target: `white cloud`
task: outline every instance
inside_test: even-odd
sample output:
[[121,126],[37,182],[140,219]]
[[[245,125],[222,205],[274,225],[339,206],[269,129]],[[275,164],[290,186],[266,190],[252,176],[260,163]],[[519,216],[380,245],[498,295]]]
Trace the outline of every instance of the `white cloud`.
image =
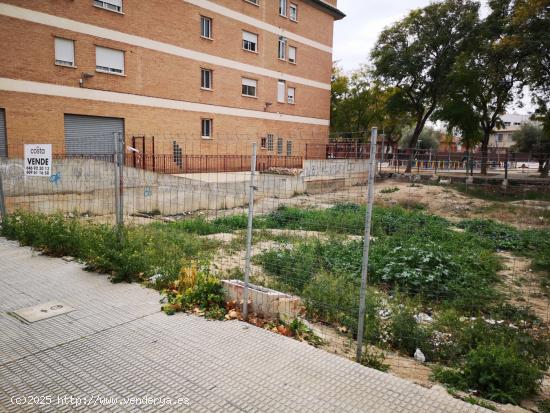
[[[333,58],[346,71],[351,71],[358,68],[362,63],[368,63],[370,52],[374,46],[382,30],[386,27],[406,16],[411,10],[426,6],[433,0],[338,0],[338,8],[346,13],[346,17],[335,24],[334,37],[334,51]],[[527,113],[533,110],[530,100],[530,96],[528,93],[524,100],[525,108],[509,108],[509,110],[521,113]],[[489,12],[486,4],[487,0],[482,1],[481,15],[484,16]]]

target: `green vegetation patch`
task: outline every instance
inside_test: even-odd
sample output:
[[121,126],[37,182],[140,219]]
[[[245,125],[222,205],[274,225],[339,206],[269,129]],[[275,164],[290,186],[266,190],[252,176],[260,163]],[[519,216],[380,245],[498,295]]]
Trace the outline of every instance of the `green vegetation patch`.
[[48,216],[34,213],[18,212],[7,217],[2,221],[1,235],[18,241],[23,245],[31,246],[53,256],[73,256],[86,264],[86,269],[109,274],[114,282],[142,281],[160,273],[156,283],[158,288],[177,277],[182,265],[186,260],[207,259],[217,247],[218,243],[187,233],[179,231],[172,227],[158,223],[137,227],[116,228],[111,226],[83,222],[73,218],[66,218],[61,215]]

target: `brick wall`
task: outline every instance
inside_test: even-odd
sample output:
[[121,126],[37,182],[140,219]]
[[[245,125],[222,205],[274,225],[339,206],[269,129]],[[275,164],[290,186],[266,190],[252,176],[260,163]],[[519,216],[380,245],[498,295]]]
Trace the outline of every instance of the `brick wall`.
[[[296,87],[296,105],[277,103],[277,79],[226,67],[201,62],[99,37],[8,17],[0,16],[4,44],[9,44],[0,55],[0,77],[69,86],[77,88],[83,72],[95,74],[83,84],[86,88],[253,110],[328,120],[330,112],[330,90],[287,81],[287,87]],[[177,136],[188,145],[199,145],[201,149],[219,152],[221,142],[229,142],[237,152],[243,151],[242,144],[271,132],[292,140],[295,154],[305,151],[305,142],[320,143],[327,141],[328,126],[324,126],[147,107],[0,91],[0,107],[5,108],[9,156],[18,156],[23,142],[52,142],[56,153],[63,152],[63,113],[123,117],[127,132],[150,135],[156,133],[160,150],[167,153],[171,150],[171,141]],[[289,38],[289,45],[298,47],[297,65],[277,59],[277,35],[192,5],[182,0],[155,0],[144,2],[124,1],[124,15],[93,7],[93,0],[53,1],[7,0],[6,3],[143,37],[319,82],[330,83],[332,54]],[[242,0],[215,0],[216,3],[328,46],[332,45],[332,17],[302,0],[292,1],[299,6],[297,23],[278,15],[278,1],[262,1],[260,8]],[[95,71],[95,45],[125,50],[125,76],[105,74]],[[54,65],[54,40],[56,36],[75,40],[76,69]],[[253,53],[242,51],[241,30],[247,30],[259,34],[259,52]],[[241,96],[241,76],[258,80],[258,98],[250,98]],[[200,139],[200,117],[214,118],[214,139],[208,143]],[[213,41],[200,39],[200,14],[213,18]],[[212,69],[214,74],[214,91],[200,90],[200,67]]]

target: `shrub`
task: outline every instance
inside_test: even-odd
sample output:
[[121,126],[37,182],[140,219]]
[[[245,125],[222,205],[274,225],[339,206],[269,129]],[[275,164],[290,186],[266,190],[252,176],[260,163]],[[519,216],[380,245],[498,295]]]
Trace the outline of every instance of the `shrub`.
[[492,220],[475,219],[462,221],[459,226],[469,232],[477,235],[491,242],[491,243],[495,249],[510,250],[520,250],[525,247],[525,243],[520,231],[508,225],[499,223]]
[[[179,231],[176,227],[158,223],[137,227],[114,228],[110,226],[81,222],[74,218],[65,218],[60,215],[48,216],[41,214],[19,212],[7,217],[3,222],[1,231],[2,235],[56,256],[71,255],[85,262],[86,269],[109,274],[114,282],[130,281],[141,281],[156,274],[162,274],[164,284],[178,276],[182,261],[207,257],[210,252],[217,247],[217,242],[202,239],[194,235]],[[163,283],[156,283],[159,288],[163,287]]]
[[384,188],[380,190],[380,193],[384,194],[388,194],[393,193],[399,191],[399,188],[395,187],[390,187],[388,188]]
[[391,319],[390,332],[390,337],[392,346],[404,354],[412,356],[415,352],[418,347],[428,356],[431,345],[429,341],[430,333],[427,329],[417,323],[414,317],[412,310],[403,305],[397,309]]
[[367,348],[362,354],[361,360],[361,364],[368,367],[384,372],[388,371],[390,367],[389,365],[384,363],[385,357],[383,353]]
[[536,394],[539,390],[543,374],[538,368],[522,358],[513,347],[502,345],[483,345],[470,352],[467,356],[463,371],[463,377],[468,386],[477,390],[486,398],[497,402],[518,404],[523,399]]
[[223,319],[226,313],[224,293],[220,280],[210,276],[206,273],[201,271],[197,271],[195,266],[182,269],[179,281],[170,285],[168,289],[163,291],[168,303],[161,308],[169,315],[177,311],[192,311],[196,309],[204,313],[205,318],[218,319]]

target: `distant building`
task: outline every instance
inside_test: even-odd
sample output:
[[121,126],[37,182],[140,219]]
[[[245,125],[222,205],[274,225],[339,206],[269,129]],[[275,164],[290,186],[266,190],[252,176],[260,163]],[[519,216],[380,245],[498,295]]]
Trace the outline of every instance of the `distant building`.
[[521,129],[522,124],[531,122],[529,115],[510,114],[506,114],[501,117],[505,127],[497,128],[495,132],[490,136],[489,145],[490,148],[501,149],[506,149],[512,147],[515,143],[512,137],[513,133]]
[[449,134],[442,133],[440,136],[438,152],[450,152],[452,153],[457,152],[461,152],[463,149],[461,139],[461,137],[447,135]]

